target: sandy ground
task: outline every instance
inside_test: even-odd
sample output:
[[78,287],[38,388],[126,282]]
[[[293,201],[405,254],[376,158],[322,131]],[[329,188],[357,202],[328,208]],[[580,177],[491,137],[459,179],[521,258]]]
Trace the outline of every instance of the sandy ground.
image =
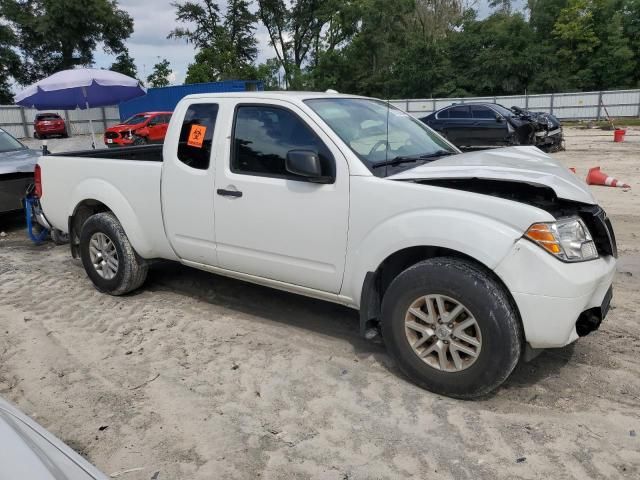
[[382,346],[359,339],[357,313],[341,307],[246,284],[171,264],[155,265],[143,290],[117,299],[94,291],[79,263],[72,260],[66,247],[30,245],[17,218],[0,217],[0,228],[9,234],[0,239],[0,395],[13,401],[108,474],[124,479],[303,478],[341,479],[398,478],[512,479],[640,478],[640,327],[637,314],[640,301],[640,130],[631,130],[624,144],[612,144],[610,131],[567,130],[567,151],[555,155],[583,177],[590,166],[600,165],[604,171],[634,185],[631,191],[600,187],[593,190],[614,221],[621,255],[612,311],[599,331],[566,348],[545,353],[530,363],[519,365],[506,384],[486,400],[459,402],[423,391],[403,379]]

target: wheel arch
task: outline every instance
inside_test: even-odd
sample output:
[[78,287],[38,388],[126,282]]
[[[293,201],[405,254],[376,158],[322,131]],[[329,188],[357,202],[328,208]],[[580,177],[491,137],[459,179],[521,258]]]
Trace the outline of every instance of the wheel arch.
[[124,194],[113,185],[101,179],[88,179],[77,186],[72,196],[71,207],[68,214],[68,225],[71,250],[73,255],[77,255],[77,249],[80,231],[84,223],[91,215],[107,211],[112,212],[120,223],[136,252],[144,258],[148,258],[152,251],[152,243],[141,227],[140,220]]
[[366,273],[360,297],[360,331],[363,336],[369,329],[377,328],[381,311],[382,300],[386,291],[393,280],[404,270],[422,261],[438,257],[452,257],[466,260],[484,271],[504,290],[521,324],[522,320],[515,300],[504,282],[494,271],[482,262],[463,252],[445,247],[421,245],[403,248],[387,256],[378,266],[375,270]]
[[88,218],[98,213],[107,212],[111,212],[111,209],[101,201],[92,198],[90,199],[86,199],[77,204],[68,218],[68,231],[70,248],[73,258],[77,258],[79,254],[79,236],[83,225]]

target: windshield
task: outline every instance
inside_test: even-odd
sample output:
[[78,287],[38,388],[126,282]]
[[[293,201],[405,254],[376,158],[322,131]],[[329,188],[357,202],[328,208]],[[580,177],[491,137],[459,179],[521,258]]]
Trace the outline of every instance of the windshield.
[[12,136],[0,128],[0,152],[5,152],[19,150],[27,148],[20,142]]
[[[375,175],[387,176],[434,159],[440,154],[459,153],[446,142],[422,123],[400,110],[381,101],[369,99],[341,98],[307,100],[305,103],[317,113]],[[398,164],[386,165],[386,162],[397,160]],[[386,168],[375,168],[384,163]],[[400,161],[407,158],[413,161]]]
[[130,118],[124,122],[122,123],[125,125],[133,125],[143,123],[149,116],[150,115],[145,115],[137,114]]
[[492,106],[496,111],[505,117],[509,118],[513,115],[513,111],[499,104],[496,104]]

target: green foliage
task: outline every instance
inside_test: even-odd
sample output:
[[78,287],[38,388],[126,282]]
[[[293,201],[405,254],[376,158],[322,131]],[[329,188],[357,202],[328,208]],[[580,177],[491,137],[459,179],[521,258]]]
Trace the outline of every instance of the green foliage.
[[128,51],[125,50],[116,57],[116,61],[108,69],[128,76],[133,78],[137,78],[137,68],[134,59],[130,56]]
[[81,1],[57,0],[0,0],[0,15],[16,37],[21,61],[20,71],[15,73],[14,78],[21,84],[31,83],[60,70],[93,64],[93,54],[99,42],[103,42],[105,53],[118,54],[126,50],[124,42],[133,33],[133,21],[129,14],[118,8],[117,0],[85,0]]
[[253,34],[256,27],[256,16],[249,11],[249,0],[229,0],[226,13],[223,18],[216,1],[205,0],[202,2],[190,1],[172,4],[176,9],[176,21],[189,25],[186,27],[178,27],[169,34],[169,38],[183,39],[195,45],[198,50],[193,63],[188,68],[185,83],[196,83],[232,79],[256,77],[256,70],[253,64],[257,54],[257,43]]
[[528,0],[529,17],[513,9],[511,0],[497,0],[489,2],[496,12],[480,21],[473,10],[466,10],[459,0],[421,0],[407,1],[361,0],[351,3],[357,11],[355,27],[338,48],[319,50],[314,61],[303,64],[302,85],[317,89],[334,88],[340,91],[384,97],[410,97],[496,95],[578,90],[594,90],[640,86],[640,0]]
[[169,85],[169,76],[171,75],[172,71],[170,67],[170,63],[167,59],[163,59],[154,65],[152,73],[147,77],[147,83],[152,87],[165,87]]
[[0,23],[0,104],[9,104],[13,103],[13,94],[11,88],[12,78],[18,74],[20,67],[20,60],[15,51],[17,44],[17,39],[11,30],[7,26]]
[[280,62],[275,58],[271,58],[264,63],[257,66],[255,74],[255,79],[263,82],[266,90],[281,90],[280,67]]

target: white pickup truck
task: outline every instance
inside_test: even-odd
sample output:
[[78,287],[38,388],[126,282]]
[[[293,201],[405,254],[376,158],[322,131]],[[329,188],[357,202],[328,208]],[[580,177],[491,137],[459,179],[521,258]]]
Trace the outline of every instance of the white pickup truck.
[[567,169],[534,147],[514,147],[464,154],[419,121],[379,100],[338,94],[285,92],[281,93],[205,94],[185,97],[176,108],[163,146],[133,147],[120,150],[97,150],[46,156],[39,160],[35,178],[46,223],[69,235],[72,254],[81,258],[89,278],[100,291],[119,296],[143,285],[150,259],[169,259],[207,271],[345,305],[360,311],[362,333],[372,337],[378,330],[401,371],[427,390],[461,398],[483,395],[504,382],[520,359],[541,348],[561,347],[598,328],[610,305],[617,252],[611,223],[586,186]]

